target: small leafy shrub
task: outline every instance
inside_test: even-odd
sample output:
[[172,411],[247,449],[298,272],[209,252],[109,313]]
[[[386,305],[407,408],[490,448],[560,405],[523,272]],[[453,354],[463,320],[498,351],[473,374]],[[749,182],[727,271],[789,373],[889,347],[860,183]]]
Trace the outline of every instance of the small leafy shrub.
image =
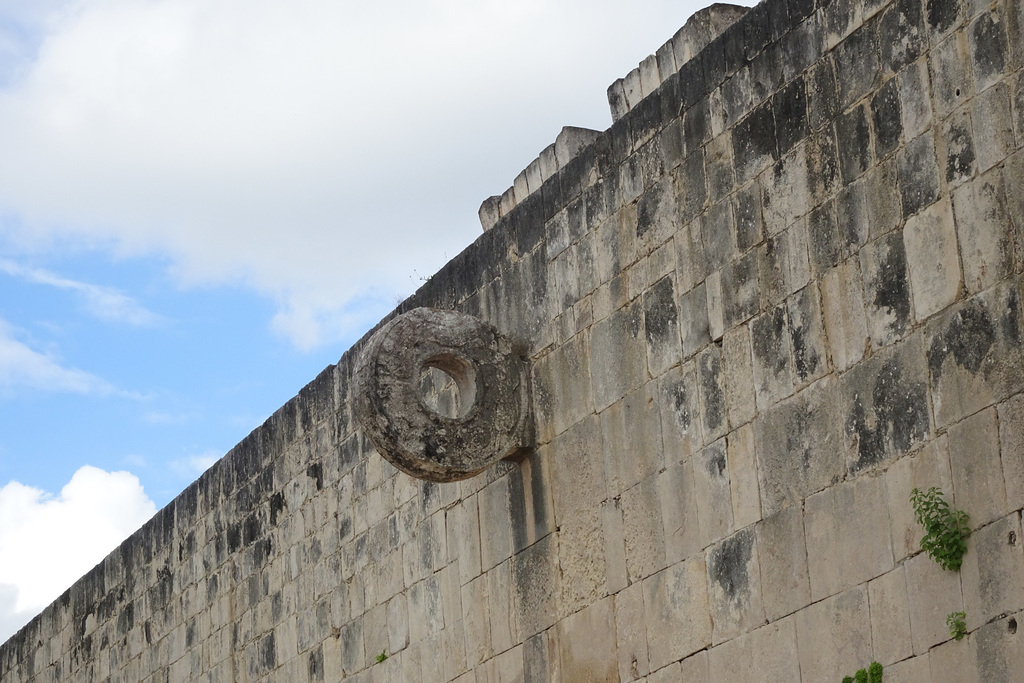
[[950,636],[957,641],[961,640],[966,634],[965,611],[951,612],[947,617],[946,623],[949,629]]
[[958,571],[961,565],[963,556],[967,550],[966,539],[969,534],[968,515],[963,511],[952,509],[944,498],[941,490],[936,487],[932,487],[924,492],[917,488],[913,489],[910,499],[918,522],[926,532],[921,542],[921,548],[945,570]]
[[882,676],[883,668],[881,664],[875,661],[866,669],[861,669],[856,672],[854,676],[846,676],[842,679],[842,683],[882,683]]
[[376,663],[381,663],[388,659],[388,656],[385,648],[381,653],[377,655],[375,659]]

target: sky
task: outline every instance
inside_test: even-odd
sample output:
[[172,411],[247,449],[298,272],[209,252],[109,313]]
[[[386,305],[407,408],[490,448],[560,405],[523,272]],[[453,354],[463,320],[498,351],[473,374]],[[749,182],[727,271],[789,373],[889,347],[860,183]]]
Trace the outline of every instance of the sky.
[[341,354],[394,306],[479,235],[478,207],[487,196],[500,195],[566,124],[604,130],[611,124],[605,89],[669,39],[706,0],[395,0],[377,3],[323,0],[0,0],[0,642],[10,636]]

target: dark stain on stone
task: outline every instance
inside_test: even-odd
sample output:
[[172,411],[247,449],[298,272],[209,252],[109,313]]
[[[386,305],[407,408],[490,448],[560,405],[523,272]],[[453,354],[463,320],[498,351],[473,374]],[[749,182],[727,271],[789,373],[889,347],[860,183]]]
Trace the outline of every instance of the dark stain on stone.
[[926,9],[928,23],[935,33],[941,33],[948,29],[956,22],[960,8],[959,0],[927,0]]
[[899,144],[902,133],[902,119],[896,79],[892,78],[876,93],[871,102],[872,117],[875,133],[875,145],[876,155],[881,158],[894,151]]
[[1017,289],[1010,290],[1008,305],[1000,319],[1000,325],[1004,338],[1015,343],[1016,345],[1020,345],[1022,341],[1019,320],[1019,310],[1020,306]]
[[966,179],[972,175],[975,163],[975,154],[974,145],[967,118],[961,118],[950,122],[948,132],[947,143],[946,176],[947,182]]
[[321,490],[323,487],[323,475],[322,464],[318,462],[308,465],[306,472],[307,476],[315,480],[317,491]]
[[677,327],[678,315],[675,304],[673,283],[671,277],[664,277],[644,294],[646,337],[649,344],[654,345],[660,345],[670,338]]
[[731,603],[736,606],[750,598],[750,580],[746,569],[752,558],[753,533],[746,529],[723,541],[710,552],[710,573],[712,578],[721,588]]
[[667,390],[670,399],[673,412],[677,423],[681,429],[686,430],[691,426],[691,415],[688,407],[686,389],[684,383],[680,382],[669,386]]
[[817,349],[813,346],[810,335],[812,319],[816,312],[815,308],[811,306],[808,297],[813,296],[810,288],[806,288],[793,297],[793,305],[798,307],[800,322],[794,324],[794,315],[789,315],[790,332],[795,369],[800,380],[806,380],[819,370],[822,358]]
[[886,252],[872,285],[874,291],[873,306],[888,311],[896,319],[889,324],[889,328],[899,336],[905,331],[910,318],[910,295],[907,274],[907,267],[905,247],[901,235],[897,233],[886,239]]
[[284,497],[283,492],[277,492],[271,496],[270,503],[270,518],[272,526],[276,526],[281,513],[286,509],[286,503]]
[[889,455],[906,453],[913,444],[922,441],[928,435],[929,423],[926,387],[924,383],[904,380],[901,364],[896,357],[886,362],[875,379],[871,400],[872,419],[861,396],[855,395],[852,409],[847,422],[847,432],[857,437],[858,458],[851,466],[851,472],[856,472],[882,461]]
[[703,390],[704,402],[705,424],[710,431],[716,430],[722,425],[725,418],[725,398],[719,382],[721,369],[721,362],[718,354],[709,352],[702,355],[699,362],[700,378]]
[[324,668],[323,645],[319,644],[309,655],[308,666],[308,673],[311,681],[324,681]]
[[788,360],[784,342],[784,334],[787,326],[786,321],[785,309],[781,306],[777,306],[769,312],[755,320],[751,329],[751,335],[754,354],[762,366],[776,376],[785,371]]
[[724,478],[727,465],[725,449],[721,446],[710,446],[708,453],[708,457],[706,461],[706,466],[708,474],[713,477],[720,478]]
[[927,356],[930,371],[937,382],[941,377],[943,363],[951,353],[956,364],[972,373],[978,372],[984,359],[995,341],[995,328],[988,310],[976,300],[972,300],[951,317],[944,332],[936,336],[931,343]]
[[977,18],[971,26],[972,47],[974,48],[974,62],[976,74],[980,79],[992,78],[1004,73],[1006,66],[1006,40],[1003,27],[1004,23],[992,12],[986,12]]

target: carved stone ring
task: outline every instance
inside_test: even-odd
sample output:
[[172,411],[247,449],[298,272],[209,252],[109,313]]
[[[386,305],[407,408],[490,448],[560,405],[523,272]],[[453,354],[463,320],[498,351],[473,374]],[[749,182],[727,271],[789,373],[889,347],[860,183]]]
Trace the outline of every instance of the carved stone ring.
[[[513,350],[513,344],[484,321],[463,313],[419,307],[390,321],[372,336],[356,363],[354,393],[356,417],[374,446],[394,466],[412,476],[434,482],[448,482],[469,478],[501,460],[533,445],[527,362]],[[419,383],[424,368],[437,368],[451,377],[458,391],[461,410],[453,418],[438,413],[425,402]]]

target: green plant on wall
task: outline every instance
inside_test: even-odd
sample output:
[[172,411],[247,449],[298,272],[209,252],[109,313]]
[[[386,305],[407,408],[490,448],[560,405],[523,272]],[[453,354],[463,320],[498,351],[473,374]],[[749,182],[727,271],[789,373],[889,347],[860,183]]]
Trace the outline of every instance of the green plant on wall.
[[968,516],[965,512],[951,508],[944,498],[941,490],[936,487],[932,487],[924,492],[917,488],[913,489],[910,498],[918,523],[923,527],[925,534],[921,541],[921,548],[944,569],[958,571],[961,565],[963,556],[967,550],[966,539],[969,534]]
[[951,637],[958,641],[962,639],[966,634],[965,611],[953,612],[948,615],[946,620],[949,631]]
[[881,664],[875,661],[866,669],[861,669],[856,672],[854,676],[846,676],[842,679],[842,683],[882,683],[883,668]]
[[377,655],[375,659],[376,663],[381,663],[388,659],[388,656],[385,648],[381,653]]

